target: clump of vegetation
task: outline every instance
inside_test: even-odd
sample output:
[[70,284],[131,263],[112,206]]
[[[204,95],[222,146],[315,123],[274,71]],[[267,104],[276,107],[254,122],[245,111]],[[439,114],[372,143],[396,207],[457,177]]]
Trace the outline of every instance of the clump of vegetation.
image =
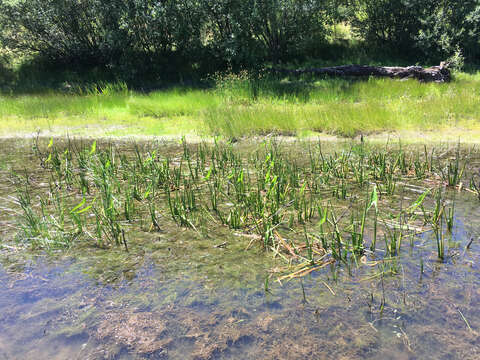
[[[445,261],[449,257],[442,238],[454,225],[454,204],[446,210],[446,192],[430,190],[448,185],[462,190],[463,171],[457,174],[456,184],[441,174],[444,168],[457,168],[455,164],[464,163],[458,148],[452,161],[444,154],[441,158],[434,156],[434,150],[407,151],[400,147],[377,148],[361,143],[333,151],[326,150],[322,144],[302,143],[303,153],[295,146],[280,146],[274,141],[265,142],[252,151],[246,152],[229,143],[187,145],[184,141],[179,151],[174,149],[166,152],[154,147],[143,148],[136,143],[129,152],[121,151],[110,143],[99,148],[95,141],[89,146],[72,142],[59,148],[52,140],[47,148],[34,147],[41,171],[36,173],[34,180],[29,174],[16,180],[18,205],[22,215],[18,240],[28,246],[47,249],[85,244],[105,248],[121,245],[128,252],[128,238],[138,232],[156,232],[175,224],[201,236],[220,226],[251,239],[250,246],[257,244],[287,262],[284,272],[294,270],[292,276],[301,276],[332,263],[351,268],[364,256],[393,257],[400,255],[406,239],[412,244],[417,234],[434,231],[439,261]],[[420,193],[416,200],[407,202],[405,194],[410,189]],[[418,186],[428,180],[428,187]],[[425,170],[420,173],[414,170],[419,167]]]

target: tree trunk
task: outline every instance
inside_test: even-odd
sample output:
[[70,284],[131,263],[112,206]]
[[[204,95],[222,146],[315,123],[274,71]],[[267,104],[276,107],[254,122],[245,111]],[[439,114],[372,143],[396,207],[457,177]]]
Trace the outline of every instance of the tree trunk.
[[343,77],[367,77],[371,76],[380,77],[387,77],[401,79],[413,78],[423,82],[440,82],[438,83],[449,82],[451,79],[451,74],[447,64],[443,62],[440,65],[428,68],[424,68],[420,66],[398,67],[379,67],[375,66],[347,65],[321,68],[301,69],[295,69],[271,68],[273,72],[288,74],[296,74],[298,75],[307,73]]

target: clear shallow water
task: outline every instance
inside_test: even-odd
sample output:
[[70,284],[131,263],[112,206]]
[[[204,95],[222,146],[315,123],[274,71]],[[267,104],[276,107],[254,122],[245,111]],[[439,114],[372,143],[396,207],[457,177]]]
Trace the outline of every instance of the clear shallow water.
[[[88,248],[64,254],[35,255],[17,252],[8,247],[0,250],[0,359],[476,359],[480,358],[480,203],[471,194],[457,195],[455,224],[452,235],[447,237],[448,258],[445,263],[437,263],[435,243],[430,232],[414,239],[413,245],[405,243],[396,265],[397,276],[377,277],[380,264],[374,266],[360,265],[349,274],[345,267],[325,268],[300,280],[277,284],[275,273],[270,279],[269,292],[265,292],[265,278],[278,264],[270,254],[254,248],[244,251],[250,241],[229,232],[212,234],[210,239],[200,238],[190,231],[173,228],[156,235],[140,234],[133,240],[128,255],[121,249],[106,251]],[[9,195],[8,181],[4,179],[1,192],[4,199]],[[8,239],[14,235],[11,229],[3,228],[0,237]],[[469,250],[464,249],[473,236],[474,240]],[[227,241],[227,248],[214,247]],[[13,150],[10,159],[19,159]],[[393,266],[386,260],[385,267]],[[26,152],[19,146],[19,153]]]

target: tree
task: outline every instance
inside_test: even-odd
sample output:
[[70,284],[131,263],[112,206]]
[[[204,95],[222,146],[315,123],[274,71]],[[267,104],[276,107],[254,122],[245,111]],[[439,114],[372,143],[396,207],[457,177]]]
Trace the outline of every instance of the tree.
[[119,15],[116,1],[108,5],[108,10],[102,1],[80,0],[76,1],[60,0],[23,0],[3,4],[1,9],[3,14],[2,23],[4,29],[2,41],[10,48],[18,51],[39,53],[43,56],[53,59],[83,59],[95,62],[101,61],[106,57],[115,55],[110,53],[120,47],[115,45],[123,42],[122,32],[119,28]]
[[253,32],[263,45],[269,59],[275,63],[281,60],[290,58],[294,56],[304,55],[303,51],[313,42],[320,42],[324,40],[326,31],[324,25],[323,20],[325,16],[324,1],[314,0],[252,0],[252,20]]
[[436,0],[359,0],[354,4],[355,10],[353,13],[352,24],[356,33],[364,39],[368,45],[387,52],[393,52],[397,54],[410,55],[416,51],[416,38],[422,26],[422,19],[435,8]]
[[203,25],[203,39],[209,55],[216,59],[217,65],[221,67],[225,66],[236,68],[247,66],[252,66],[262,56],[260,47],[253,34],[251,1],[247,0],[220,0],[214,1],[206,0],[202,0],[201,5],[202,11],[205,21]]
[[422,25],[416,39],[419,47],[428,57],[437,59],[444,59],[452,55],[457,51],[461,51],[465,56],[471,60],[478,59],[480,55],[480,0],[465,0],[460,2],[452,0],[444,0],[438,2],[434,10],[422,19]]

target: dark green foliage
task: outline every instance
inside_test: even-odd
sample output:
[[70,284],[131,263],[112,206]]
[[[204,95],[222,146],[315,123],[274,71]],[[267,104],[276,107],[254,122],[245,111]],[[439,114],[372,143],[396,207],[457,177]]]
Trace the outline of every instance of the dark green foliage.
[[0,52],[0,89],[6,84],[7,84],[12,81],[13,77],[13,73],[10,67],[9,66],[9,58]]
[[459,1],[451,0],[437,1],[433,0],[359,0],[356,4],[351,22],[356,32],[370,45],[386,52],[391,52],[419,60],[420,57],[428,61],[437,62],[444,60],[454,55],[459,56],[464,55],[469,61],[473,61],[479,57],[480,13],[480,0],[474,0]]
[[[253,38],[251,26],[252,14],[251,1],[231,0],[220,0],[214,1],[200,0],[200,7],[204,21],[203,28],[205,51],[209,54],[210,58],[208,69],[213,72],[226,65],[235,68],[245,65],[253,66],[262,53],[259,42]],[[197,61],[202,60],[197,57]]]
[[480,55],[480,1],[476,0],[455,1],[453,0],[446,0],[442,1],[438,1],[437,5],[432,12],[422,19],[422,27],[416,38],[419,46],[425,54],[432,58],[443,59],[458,52],[462,54],[469,60],[478,59]]
[[434,9],[436,1],[428,0],[359,0],[356,5],[352,21],[355,30],[368,44],[386,52],[393,51],[397,54],[411,55],[415,48],[415,38],[421,29],[422,23],[422,19]]
[[183,75],[194,73],[200,74],[211,73],[228,68],[236,69],[255,66],[267,60],[279,61],[305,55],[308,48],[325,38],[323,1],[313,0],[223,0],[214,2],[205,0],[164,1],[140,0],[87,1],[49,0],[0,1],[0,22],[2,29],[0,40],[5,48],[12,49],[24,55],[35,55],[58,69],[59,65],[69,70],[82,71],[100,68],[126,80],[130,78],[150,78],[153,74],[159,80],[181,80]]
[[0,3],[1,21],[4,30],[0,35],[4,46],[26,54],[37,54],[51,62],[73,68],[98,66],[108,69],[115,69],[119,73],[126,70],[132,76],[137,76],[140,71],[154,69],[158,72],[172,60],[176,63],[169,70],[185,66],[179,59],[185,59],[197,53],[200,45],[201,17],[195,2],[186,0],[180,3],[173,1],[131,0],[95,1],[87,0],[72,1],[66,0],[24,0],[12,3]]
[[[71,74],[103,74],[101,81],[121,80],[145,84],[146,79],[153,84],[175,81],[197,80],[215,72],[227,70],[257,69],[267,63],[305,62],[312,58],[328,60],[345,61],[349,54],[358,54],[355,59],[368,59],[367,53],[384,60],[385,55],[394,56],[401,61],[420,61],[437,62],[455,55],[454,62],[461,67],[464,56],[470,63],[479,58],[480,0],[455,1],[451,0],[359,0],[355,1],[337,0],[143,0],[0,0],[0,75],[6,77],[1,55],[5,48],[30,61],[33,67],[45,72],[45,63],[49,65],[47,72],[66,70],[70,72],[66,78],[71,79]],[[358,37],[347,40],[336,36],[339,23]]]
[[267,53],[267,58],[276,63],[280,60],[294,56],[305,55],[309,47],[315,42],[323,42],[325,35],[324,21],[325,17],[323,11],[324,2],[316,0],[254,0],[252,3],[252,20],[253,24],[252,29],[256,37],[258,37]]

